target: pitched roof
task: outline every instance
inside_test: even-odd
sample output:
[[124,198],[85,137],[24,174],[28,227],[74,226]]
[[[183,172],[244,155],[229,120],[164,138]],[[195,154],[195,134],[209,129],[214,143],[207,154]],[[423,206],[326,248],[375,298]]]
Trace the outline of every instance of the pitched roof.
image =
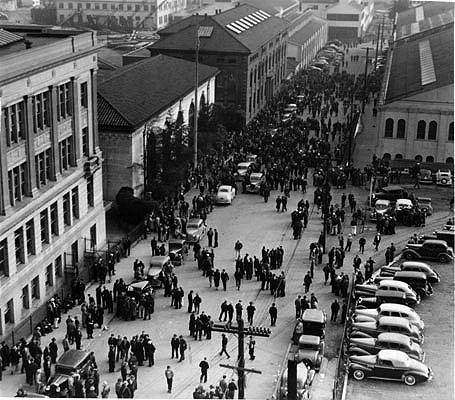
[[453,84],[454,80],[454,47],[453,40],[454,30],[453,24],[446,29],[436,32],[428,34],[415,40],[410,40],[394,47],[391,51],[391,55],[390,68],[388,74],[388,81],[385,94],[385,103],[389,103],[400,99],[438,88]]
[[312,19],[300,29],[293,34],[289,39],[289,43],[290,42],[298,44],[303,44],[316,32],[325,24],[322,20]]
[[[194,82],[195,66],[193,62],[162,55],[158,55],[132,64],[117,70],[98,86],[98,122],[100,126],[135,129],[154,116],[164,110],[194,89]],[[218,73],[217,68],[200,64],[198,71],[200,84]]]
[[[165,34],[163,38],[148,47],[151,49],[182,50],[193,50],[195,47],[195,41],[197,29],[197,25],[204,26],[213,26],[213,33],[208,37],[201,38],[200,43],[200,50],[203,51],[248,53],[255,50],[259,47],[287,29],[289,25],[285,20],[271,15],[259,9],[248,4],[243,4],[213,16],[192,16],[185,19],[174,24],[160,32]],[[241,22],[242,26],[240,30],[235,29],[233,30],[227,26],[232,24],[238,26],[237,21],[243,18],[252,20],[249,16],[257,12],[266,13],[259,19],[255,18],[254,24]]]
[[428,30],[434,29],[453,22],[454,20],[454,7],[453,3],[447,3],[436,2],[432,3],[425,3],[417,7],[412,8],[399,13],[398,15],[395,33],[395,40],[401,40],[413,35],[421,33]]
[[281,10],[285,10],[293,6],[299,4],[298,0],[240,0],[240,4],[248,4],[265,11],[272,15],[278,15]]

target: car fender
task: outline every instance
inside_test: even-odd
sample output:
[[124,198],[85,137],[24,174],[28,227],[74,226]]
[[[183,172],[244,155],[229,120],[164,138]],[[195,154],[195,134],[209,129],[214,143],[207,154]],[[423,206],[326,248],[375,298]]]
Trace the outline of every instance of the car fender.
[[373,336],[369,334],[359,330],[353,330],[349,335],[349,337],[362,338],[372,338]]
[[365,355],[369,355],[373,354],[373,353],[359,347],[355,346],[351,347],[348,350],[349,355],[358,355],[362,356]]
[[415,250],[411,249],[405,249],[403,252],[403,257],[405,257],[405,254],[411,254],[415,257],[420,259],[421,257]]
[[365,375],[367,375],[372,372],[372,368],[356,362],[349,362],[349,368],[351,371],[355,369],[357,370],[361,370],[365,372]]

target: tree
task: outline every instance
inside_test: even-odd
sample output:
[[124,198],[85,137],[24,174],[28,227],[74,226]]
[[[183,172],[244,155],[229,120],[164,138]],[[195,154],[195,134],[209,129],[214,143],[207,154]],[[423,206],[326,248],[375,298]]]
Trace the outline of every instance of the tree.
[[122,187],[119,191],[116,196],[116,201],[118,208],[119,215],[122,220],[130,224],[136,224],[144,220],[145,216],[153,211],[157,209],[157,203],[153,201],[148,201],[140,199],[134,196],[134,192],[132,188],[128,187]]

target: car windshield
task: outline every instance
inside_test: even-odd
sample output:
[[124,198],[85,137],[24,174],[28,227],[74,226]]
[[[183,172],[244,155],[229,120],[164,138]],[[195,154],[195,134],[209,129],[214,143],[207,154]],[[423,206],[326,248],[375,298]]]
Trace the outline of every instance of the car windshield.
[[243,165],[239,165],[238,168],[238,170],[246,170],[249,168],[247,166]]
[[383,204],[377,204],[376,206],[376,210],[380,211],[385,210],[389,207],[387,206],[389,205],[385,204],[381,203]]
[[431,201],[429,200],[419,200],[419,203],[422,204],[426,205],[431,204]]
[[251,182],[256,182],[260,180],[262,178],[259,176],[251,176],[250,179]]
[[300,349],[314,350],[318,350],[319,349],[318,345],[311,343],[300,343],[299,345]]
[[187,225],[187,229],[198,229],[198,224],[196,223],[188,223]]
[[226,193],[230,191],[226,188],[221,188],[220,187],[219,192],[225,192]]

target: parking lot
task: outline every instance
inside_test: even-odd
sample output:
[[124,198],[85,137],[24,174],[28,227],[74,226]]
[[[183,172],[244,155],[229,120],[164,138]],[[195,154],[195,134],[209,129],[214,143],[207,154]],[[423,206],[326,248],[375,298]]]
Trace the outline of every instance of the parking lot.
[[425,322],[425,341],[423,348],[426,354],[425,364],[432,368],[434,373],[434,379],[430,382],[419,384],[413,387],[408,387],[404,383],[378,380],[367,380],[360,382],[349,379],[347,394],[347,398],[351,400],[408,399],[431,399],[446,400],[453,399],[454,381],[454,365],[453,361],[454,347],[454,337],[453,333],[454,325],[454,264],[427,263],[441,275],[441,282],[434,285],[434,295],[425,299],[416,307],[416,311]]

